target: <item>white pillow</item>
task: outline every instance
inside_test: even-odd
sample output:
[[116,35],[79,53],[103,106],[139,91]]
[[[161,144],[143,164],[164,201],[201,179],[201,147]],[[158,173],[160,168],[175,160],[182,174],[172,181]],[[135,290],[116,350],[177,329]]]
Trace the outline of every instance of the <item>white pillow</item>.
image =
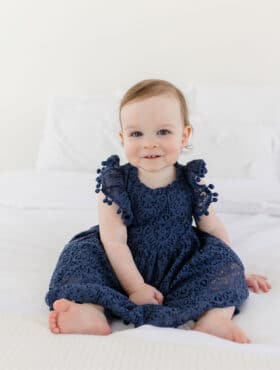
[[113,96],[108,96],[100,95],[92,97],[56,97],[52,98],[49,104],[47,121],[36,164],[36,168],[42,170],[83,171],[90,171],[95,170],[100,166],[100,162],[114,152],[122,157],[122,150],[117,136],[119,127],[117,111],[117,106],[118,100]]
[[280,216],[280,189],[278,181],[267,181],[266,179],[258,180],[231,178],[229,179],[221,178],[217,178],[212,181],[215,185],[214,190],[219,193],[218,202],[213,203],[217,212],[228,213],[253,214],[265,214],[275,216]]
[[277,167],[273,153],[273,142],[275,134],[272,128],[264,125],[262,122],[257,122],[237,120],[216,120],[197,115],[189,118],[194,129],[193,134],[189,141],[194,147],[190,150],[182,153],[181,160],[185,162],[189,161],[193,159],[203,158],[207,165],[209,176],[213,178],[225,178],[264,179],[271,181],[275,181],[278,179],[277,174]]
[[96,209],[97,205],[97,195],[95,191],[96,185],[95,177],[93,173],[84,172],[29,170],[17,170],[4,173],[0,175],[0,207],[4,207],[28,209]]
[[[102,95],[98,95],[90,97],[53,97],[49,104],[47,121],[42,141],[40,145],[36,165],[37,170],[83,171],[95,171],[100,167],[101,161],[105,159],[111,154],[115,154],[119,155],[121,164],[126,163],[122,147],[118,136],[119,126],[118,112],[120,100],[125,92],[125,90],[117,90],[112,94]],[[194,103],[194,88],[192,86],[181,89],[191,110],[191,108]]]
[[273,128],[276,134],[273,139],[273,152],[274,164],[275,162],[277,169],[277,174],[279,182],[280,180],[280,118],[279,121],[274,123],[274,124],[272,123]]

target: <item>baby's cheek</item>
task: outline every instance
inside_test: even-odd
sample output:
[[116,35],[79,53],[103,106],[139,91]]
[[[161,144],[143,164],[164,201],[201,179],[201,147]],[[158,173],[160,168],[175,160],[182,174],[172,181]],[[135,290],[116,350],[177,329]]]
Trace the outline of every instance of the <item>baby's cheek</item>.
[[125,150],[128,155],[133,154],[134,154],[137,147],[138,146],[133,143],[126,143],[125,146]]
[[169,145],[169,154],[175,158],[180,154],[180,146],[179,148],[176,144],[175,146],[174,143],[171,143],[170,147]]

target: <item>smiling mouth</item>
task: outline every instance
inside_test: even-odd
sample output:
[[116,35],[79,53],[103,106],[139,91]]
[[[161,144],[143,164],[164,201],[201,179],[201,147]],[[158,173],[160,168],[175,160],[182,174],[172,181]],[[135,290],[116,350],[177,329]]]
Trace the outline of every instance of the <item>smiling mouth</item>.
[[146,156],[143,158],[148,159],[156,159],[162,157],[158,155],[154,155],[152,156]]

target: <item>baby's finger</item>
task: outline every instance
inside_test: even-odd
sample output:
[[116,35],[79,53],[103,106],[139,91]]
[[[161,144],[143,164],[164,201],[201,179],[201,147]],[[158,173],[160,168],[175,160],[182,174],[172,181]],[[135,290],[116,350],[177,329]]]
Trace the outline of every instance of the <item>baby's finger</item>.
[[265,281],[259,281],[259,285],[263,291],[267,292],[271,287],[271,285]]
[[259,278],[258,281],[259,286],[264,292],[268,292],[268,291],[271,287],[271,286],[266,280]]
[[155,292],[155,296],[159,303],[161,304],[163,301],[163,296],[161,292],[157,290]]
[[260,281],[259,283],[259,287],[263,292],[267,292],[268,290],[268,289],[265,283]]
[[254,292],[259,292],[258,284],[256,280],[253,280],[253,282],[252,280],[248,286],[251,287]]
[[265,284],[268,289],[272,288],[271,287],[271,285],[267,280],[263,281],[265,280],[261,281]]
[[257,275],[257,276],[262,278],[266,280],[268,279],[267,276],[261,275]]

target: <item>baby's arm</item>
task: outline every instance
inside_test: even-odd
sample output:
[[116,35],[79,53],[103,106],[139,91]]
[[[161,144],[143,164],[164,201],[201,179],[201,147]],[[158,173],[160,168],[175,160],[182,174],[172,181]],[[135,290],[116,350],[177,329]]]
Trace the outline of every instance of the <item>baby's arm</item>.
[[[197,228],[210,234],[213,235],[222,240],[230,247],[230,243],[228,234],[223,224],[217,215],[216,215],[213,203],[210,203],[208,210],[209,214],[207,215],[202,215],[200,216],[200,220],[195,220]],[[205,179],[200,179],[199,185],[206,185]]]
[[129,294],[130,294],[136,290],[144,284],[144,280],[137,268],[130,250],[127,244],[127,230],[122,218],[117,212],[119,207],[113,202],[110,206],[103,202],[105,195],[101,190],[98,194],[98,212],[100,236],[103,245],[107,256],[116,275],[124,290]]
[[[204,215],[200,216],[200,221],[196,221],[197,228],[210,234],[213,235],[222,240],[230,247],[229,237],[227,232],[223,224],[220,220],[216,214],[214,209],[213,204],[210,204],[208,209],[209,215]],[[265,292],[272,288],[267,279],[267,277],[262,275],[256,274],[246,274],[246,280],[248,287],[252,289],[254,292],[258,292],[260,288]],[[205,184],[205,181],[202,179],[198,184]]]
[[215,210],[213,204],[210,204],[208,210],[209,214],[207,216],[205,215],[201,215],[200,217],[200,221],[195,220],[198,229],[199,229],[217,237],[218,238],[222,240],[228,245],[230,246],[230,243],[228,234],[226,229],[221,221],[215,212]]

